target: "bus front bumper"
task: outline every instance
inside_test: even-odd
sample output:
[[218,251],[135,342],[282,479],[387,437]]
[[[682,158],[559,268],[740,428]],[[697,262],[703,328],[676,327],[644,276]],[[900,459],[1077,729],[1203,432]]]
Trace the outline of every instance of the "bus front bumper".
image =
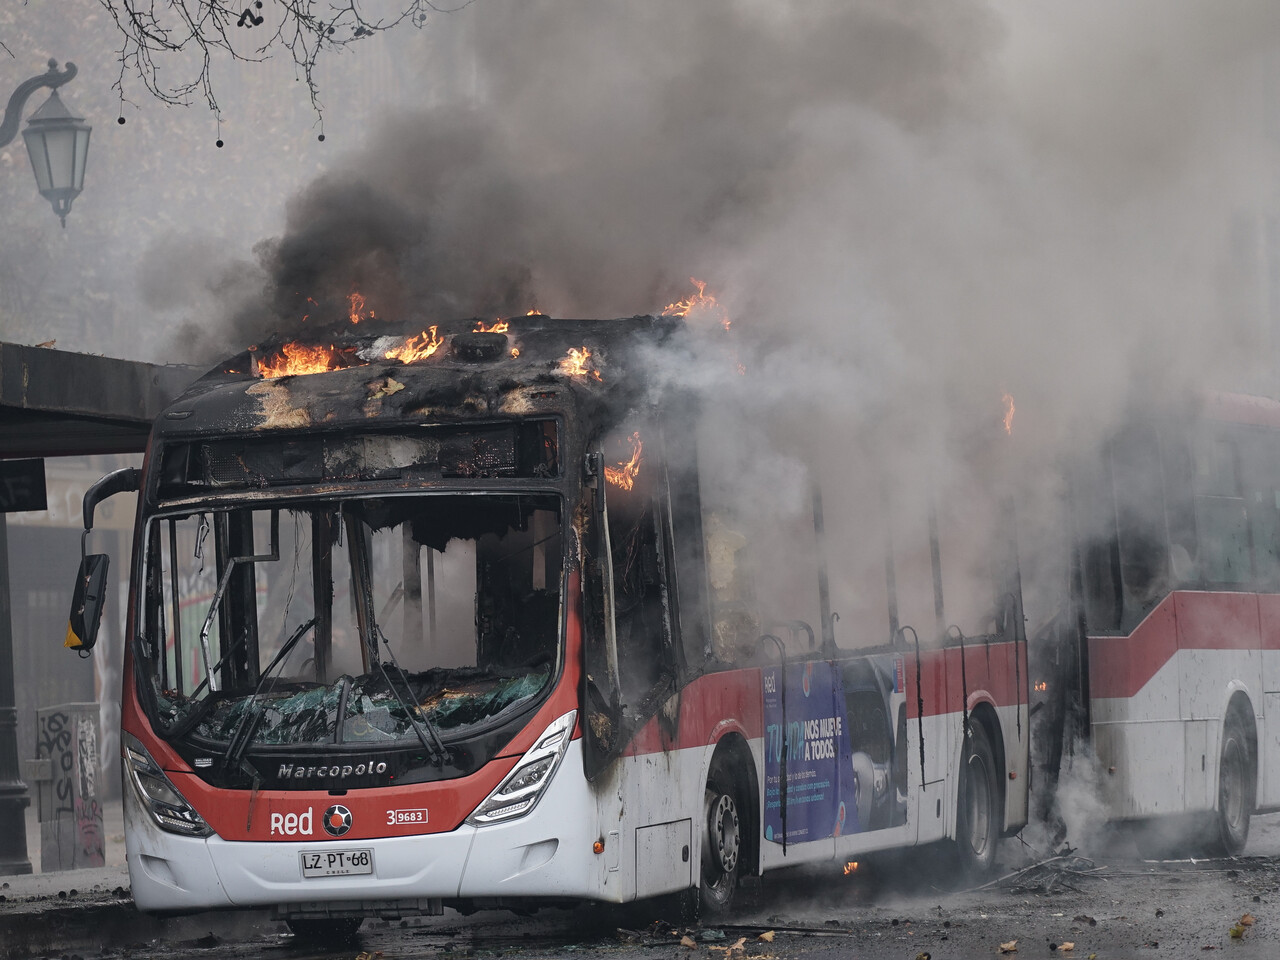
[[[533,811],[512,821],[476,827],[464,824],[451,832],[381,839],[260,842],[229,842],[218,837],[192,838],[161,831],[148,816],[129,785],[125,785],[127,856],[133,899],[140,910],[155,912],[270,907],[287,916],[319,916],[355,913],[380,917],[437,910],[440,901],[505,899],[620,899],[616,873],[607,872],[605,858],[592,852],[599,834],[596,798],[582,776],[581,740],[572,742],[545,793]],[[374,871],[366,876],[303,877],[302,854],[352,849],[369,850]]]

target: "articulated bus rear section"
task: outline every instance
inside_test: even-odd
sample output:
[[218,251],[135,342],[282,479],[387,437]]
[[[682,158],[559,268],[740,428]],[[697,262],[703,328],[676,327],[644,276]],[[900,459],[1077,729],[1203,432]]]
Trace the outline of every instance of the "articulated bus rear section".
[[1108,442],[1101,458],[1074,471],[1071,484],[1072,590],[1066,613],[1032,644],[1038,698],[1051,721],[1043,730],[1051,780],[1073,739],[1096,757],[1098,781],[1108,817],[1132,826],[1143,850],[1159,855],[1238,854],[1246,847],[1251,813],[1280,809],[1280,763],[1273,714],[1280,710],[1280,515],[1280,403],[1239,395],[1209,394],[1183,415],[1134,418]]
[[[504,330],[436,327],[404,342],[434,345],[409,356],[375,337],[348,335],[317,370],[281,375],[267,347],[213,369],[157,420],[143,468],[107,476],[85,496],[86,543],[97,502],[124,489],[140,492],[129,594],[123,724],[127,851],[134,900],[143,911],[268,907],[300,929],[339,930],[367,917],[583,899],[618,902],[692,892],[708,910],[728,910],[743,878],[794,863],[854,860],[865,852],[952,839],[971,868],[990,867],[998,839],[1026,822],[1029,742],[1026,650],[1016,564],[994,563],[976,627],[966,633],[942,614],[943,560],[954,543],[931,522],[927,538],[883,561],[880,620],[843,626],[857,647],[838,645],[827,574],[766,617],[751,587],[748,543],[702,488],[689,397],[648,392],[645,363],[682,334],[679,320],[564,321],[530,316]],[[92,650],[106,580],[106,558],[88,553],[80,570],[67,645]],[[820,507],[810,549],[822,554]],[[920,605],[906,595],[923,570]],[[834,600],[855,602],[843,579]]]

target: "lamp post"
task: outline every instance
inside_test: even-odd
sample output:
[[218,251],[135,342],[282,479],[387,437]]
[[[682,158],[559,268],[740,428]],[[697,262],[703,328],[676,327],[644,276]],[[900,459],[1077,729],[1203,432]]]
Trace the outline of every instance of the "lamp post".
[[[50,59],[48,72],[21,83],[10,98],[0,125],[0,148],[8,145],[17,134],[22,110],[31,94],[44,86],[53,90],[48,100],[33,114],[23,132],[39,191],[50,202],[65,228],[65,218],[75,197],[82,191],[90,127],[66,108],[56,89],[74,78],[78,70],[71,62],[60,72],[55,61]],[[25,808],[30,804],[27,789],[20,776],[18,760],[8,569],[7,533],[4,513],[0,511],[0,876],[32,873],[26,845]]]
[[91,128],[82,118],[74,116],[62,101],[56,89],[76,77],[77,67],[69,61],[63,71],[57,71],[57,61],[50,59],[48,72],[21,83],[9,100],[0,129],[0,148],[9,144],[17,134],[22,109],[32,93],[45,86],[52,89],[50,97],[29,119],[23,133],[40,194],[50,201],[63,226],[74,199],[82,190]]

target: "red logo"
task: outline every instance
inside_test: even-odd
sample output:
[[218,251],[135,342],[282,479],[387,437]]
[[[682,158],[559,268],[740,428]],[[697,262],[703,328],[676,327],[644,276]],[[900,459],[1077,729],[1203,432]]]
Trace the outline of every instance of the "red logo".
[[323,825],[326,832],[335,837],[343,836],[350,830],[352,823],[352,815],[349,809],[342,805],[333,805],[326,810],[323,819]]

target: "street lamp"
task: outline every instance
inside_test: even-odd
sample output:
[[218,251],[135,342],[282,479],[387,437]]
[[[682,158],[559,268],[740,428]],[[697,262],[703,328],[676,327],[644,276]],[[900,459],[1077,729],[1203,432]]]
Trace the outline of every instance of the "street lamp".
[[30,118],[23,132],[40,194],[50,201],[63,226],[74,199],[82,190],[91,128],[83,119],[73,115],[60,98],[56,89],[76,77],[77,67],[68,61],[64,71],[58,72],[57,61],[50,59],[48,72],[23,82],[10,97],[0,129],[0,149],[10,143],[16,135],[22,109],[30,95],[42,86],[52,88],[51,96]]

